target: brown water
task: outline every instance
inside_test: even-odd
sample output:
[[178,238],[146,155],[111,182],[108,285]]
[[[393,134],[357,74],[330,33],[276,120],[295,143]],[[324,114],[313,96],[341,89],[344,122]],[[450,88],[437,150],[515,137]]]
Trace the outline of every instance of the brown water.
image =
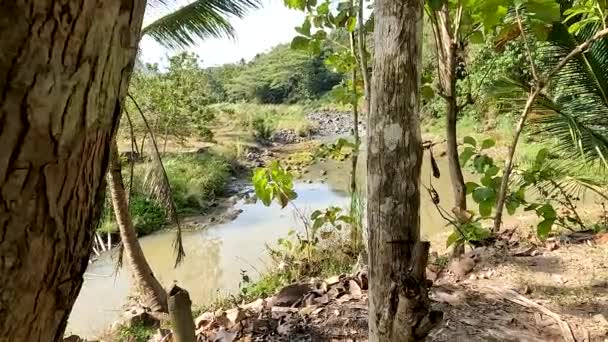
[[[274,244],[279,237],[284,237],[290,228],[299,230],[300,226],[291,209],[281,209],[277,206],[265,207],[260,203],[250,204],[238,203],[236,207],[244,210],[237,219],[229,223],[218,225],[203,231],[184,232],[183,238],[187,258],[177,269],[173,268],[174,256],[172,246],[174,232],[162,232],[139,239],[147,259],[162,284],[167,287],[175,281],[190,292],[193,302],[199,305],[210,303],[218,296],[218,292],[224,294],[238,290],[241,270],[245,270],[254,278],[267,267],[265,243]],[[70,318],[67,331],[82,336],[94,336],[110,326],[122,313],[121,306],[126,303],[131,280],[128,268],[124,267],[114,276],[114,264],[110,254],[106,254],[89,266],[85,277],[85,281]],[[329,161],[313,165],[306,176],[315,182],[295,184],[298,198],[294,201],[298,207],[308,212],[333,205],[345,207],[348,203],[347,192],[350,176],[350,164]],[[446,231],[445,225],[423,188],[421,212],[422,235],[427,239]],[[439,158],[438,163],[443,174],[439,180],[433,179],[433,185],[440,194],[444,208],[452,208],[452,202],[446,158]],[[365,171],[365,157],[361,156],[359,165],[360,185],[364,189]],[[422,174],[422,184],[429,185],[428,157],[424,159]],[[327,177],[321,177],[322,170],[328,171]]]

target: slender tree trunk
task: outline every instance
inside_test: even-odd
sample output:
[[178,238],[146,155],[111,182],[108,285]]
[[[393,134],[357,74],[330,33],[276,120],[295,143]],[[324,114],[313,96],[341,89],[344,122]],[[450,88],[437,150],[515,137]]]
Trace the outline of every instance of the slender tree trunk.
[[458,49],[456,32],[453,32],[449,9],[446,0],[440,10],[436,11],[434,24],[436,25],[435,32],[438,51],[438,57],[439,76],[442,94],[446,102],[446,125],[447,155],[454,198],[454,206],[466,211],[466,188],[462,171],[459,159],[457,134],[457,120],[459,112],[459,108],[457,103],[456,76],[457,53]]
[[[360,66],[364,89],[364,113],[369,115],[370,109],[370,80],[371,76],[368,69],[367,52],[365,41],[365,25],[363,13],[364,1],[360,0],[358,2],[358,10],[357,17],[358,24],[357,39],[357,43],[359,58],[359,64]],[[353,48],[353,52],[356,56],[356,53]]]
[[137,48],[145,5],[145,0],[93,0],[71,1],[39,0],[0,1],[0,160],[0,341],[56,341],[62,339],[69,315],[81,287],[94,240],[95,228],[100,217],[105,189],[104,177],[108,167],[109,147],[119,123],[121,103],[126,92]]
[[420,172],[422,160],[422,150],[419,117],[419,99],[422,34],[422,0],[378,0],[375,4],[375,37],[374,76],[372,82],[371,111],[369,115],[367,174],[367,214],[369,234],[370,281],[369,326],[369,341],[406,342],[424,340],[433,326],[442,318],[440,313],[431,312],[425,275],[429,243],[420,241]]
[[131,217],[128,208],[127,195],[124,186],[121,170],[121,164],[115,143],[112,149],[110,170],[108,174],[108,182],[111,192],[113,208],[115,214],[126,256],[131,269],[136,288],[143,297],[152,310],[158,311],[167,312],[167,298],[166,293],[159,281],[155,277],[145,257],[137,238]]

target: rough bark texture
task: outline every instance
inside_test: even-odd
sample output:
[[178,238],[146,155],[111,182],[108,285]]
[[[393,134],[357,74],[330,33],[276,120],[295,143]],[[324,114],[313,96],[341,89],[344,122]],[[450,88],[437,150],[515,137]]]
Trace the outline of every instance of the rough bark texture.
[[374,67],[371,91],[371,111],[369,117],[367,176],[367,214],[369,234],[370,272],[369,341],[392,341],[406,342],[423,340],[441,316],[430,312],[428,296],[424,272],[428,255],[429,243],[419,242],[420,228],[419,210],[420,206],[420,174],[422,158],[422,150],[419,117],[419,101],[423,0],[378,0],[375,4],[375,46]]
[[191,300],[187,291],[175,285],[174,285],[169,294],[169,310],[174,336],[176,342],[196,342],[195,327],[191,307]]
[[131,270],[137,292],[141,295],[148,306],[155,311],[168,312],[166,293],[159,281],[155,277],[151,268],[148,264],[137,238],[132,219],[128,209],[128,202],[121,171],[121,164],[116,145],[113,145],[111,157],[111,166],[108,175],[108,182],[111,192],[113,208],[118,226],[126,257]]
[[73,304],[81,287],[91,250],[94,233],[100,214],[105,187],[104,177],[107,171],[110,144],[119,122],[120,102],[125,95],[136,51],[145,5],[145,0],[83,0],[77,1],[41,0],[0,0],[0,160],[0,341],[56,341],[61,339]]

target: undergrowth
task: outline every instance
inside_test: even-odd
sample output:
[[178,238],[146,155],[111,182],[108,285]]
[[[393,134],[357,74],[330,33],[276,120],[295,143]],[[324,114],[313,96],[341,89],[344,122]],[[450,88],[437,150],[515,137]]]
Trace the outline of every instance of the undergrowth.
[[[204,213],[215,198],[223,193],[230,177],[230,164],[225,157],[211,153],[191,153],[193,154],[168,155],[163,158],[164,163],[172,190],[178,214],[182,215]],[[135,229],[140,236],[146,235],[161,229],[168,221],[166,212],[162,205],[147,192],[143,185],[144,180],[149,164],[137,164],[134,170],[134,176],[129,207]],[[117,230],[109,194],[108,193],[102,214],[102,219],[98,230],[105,232]],[[126,163],[123,167],[123,180],[128,187],[130,175],[129,167]]]

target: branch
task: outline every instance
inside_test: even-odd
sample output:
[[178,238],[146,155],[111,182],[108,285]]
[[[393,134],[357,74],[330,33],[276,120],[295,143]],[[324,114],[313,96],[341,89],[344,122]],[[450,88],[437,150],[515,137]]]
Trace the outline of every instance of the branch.
[[496,213],[493,230],[498,231],[502,222],[502,214],[505,201],[509,178],[513,167],[513,158],[520,134],[523,128],[528,115],[537,97],[547,86],[555,75],[573,58],[585,52],[593,42],[608,36],[608,29],[603,29],[587,40],[579,45],[561,60],[553,69],[548,72],[544,78],[538,80],[538,83],[533,91],[529,96],[523,111],[520,117],[507,158],[497,202]]
[[520,17],[518,6],[515,6],[515,9],[517,21],[526,52],[531,66],[532,72],[533,77],[536,82],[539,82],[539,78],[538,75],[530,47],[529,46],[525,31],[522,23],[521,16]]
[[175,268],[182,262],[185,255],[182,240],[181,227],[176,206],[173,200],[172,192],[167,174],[163,164],[155,137],[143,112],[137,102],[130,93],[127,93],[128,98],[133,102],[139,112],[146,127],[150,134],[151,139],[155,152],[155,158],[159,164],[162,172],[165,183],[170,195],[169,205],[170,209],[173,213],[173,219],[177,227],[177,234],[173,244],[175,249],[176,255]]

